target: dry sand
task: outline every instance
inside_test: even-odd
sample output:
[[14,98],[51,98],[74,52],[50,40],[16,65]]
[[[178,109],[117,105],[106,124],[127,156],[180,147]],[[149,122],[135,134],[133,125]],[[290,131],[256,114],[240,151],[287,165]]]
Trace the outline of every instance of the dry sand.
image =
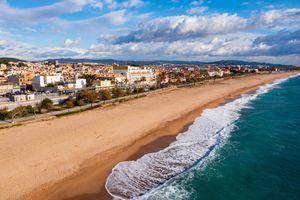
[[284,73],[252,76],[231,80],[222,81],[215,84],[198,87],[177,89],[166,93],[157,94],[123,103],[115,106],[102,109],[97,109],[73,115],[46,121],[35,122],[6,129],[0,130],[0,199],[68,199],[72,200],[79,199],[110,199],[104,189],[105,179],[114,165],[123,160],[138,158],[145,153],[155,151],[165,147],[173,140],[175,135],[180,132],[198,116],[204,108],[213,107],[228,99],[252,90],[263,84],[271,82],[275,79],[285,77],[293,73]]

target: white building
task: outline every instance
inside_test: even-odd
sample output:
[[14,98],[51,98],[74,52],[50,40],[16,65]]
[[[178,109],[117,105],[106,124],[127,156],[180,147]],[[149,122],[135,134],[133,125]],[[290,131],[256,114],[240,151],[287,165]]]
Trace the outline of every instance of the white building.
[[[75,81],[65,83],[65,86],[69,89],[81,89],[86,87],[86,79],[78,79],[74,80]],[[64,88],[60,88],[58,89],[62,89]]]
[[81,89],[86,87],[86,79],[76,79],[75,86],[76,89]]
[[19,102],[30,101],[35,100],[35,96],[32,92],[32,94],[26,94],[14,95],[10,96],[10,100],[14,102]]
[[[120,73],[124,75],[126,77],[128,85],[129,84],[137,83],[147,84],[151,84],[155,83],[155,80],[156,76],[153,70],[149,68],[145,67],[136,67],[128,66],[127,69],[118,70],[114,70],[115,73]],[[141,80],[145,79],[144,80],[144,81]]]
[[26,94],[26,100],[28,101],[35,100],[35,94],[31,93],[32,94]]
[[128,73],[127,71],[126,77],[129,83],[132,83],[139,82],[143,79],[144,79],[143,83],[148,84],[156,83],[155,82],[155,74],[152,69],[144,67],[144,68],[137,67],[133,67],[129,66],[128,69]]
[[95,82],[95,86],[96,90],[100,90],[113,88],[115,85],[114,81],[111,79],[105,79],[101,80],[96,80]]
[[35,89],[42,88],[40,87],[45,87],[49,84],[55,84],[55,83],[63,81],[63,79],[61,75],[50,75],[52,76],[48,75],[50,76],[35,76],[32,81],[32,87]]

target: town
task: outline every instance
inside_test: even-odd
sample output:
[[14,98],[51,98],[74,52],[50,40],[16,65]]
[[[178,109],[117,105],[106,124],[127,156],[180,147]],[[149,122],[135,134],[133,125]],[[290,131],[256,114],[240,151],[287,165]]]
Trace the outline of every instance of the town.
[[132,95],[141,94],[165,88],[187,86],[204,83],[204,81],[214,81],[218,79],[230,78],[243,75],[261,73],[278,73],[281,71],[296,70],[296,67],[279,67],[264,65],[236,65],[214,64],[167,64],[145,65],[127,65],[114,63],[112,64],[90,63],[86,62],[82,63],[60,63],[56,60],[51,62],[47,61],[43,62],[28,62],[0,60],[0,120],[9,120],[13,123],[15,118],[30,116],[35,116],[53,111],[60,111],[67,112],[74,107],[80,107],[89,104],[105,101]]

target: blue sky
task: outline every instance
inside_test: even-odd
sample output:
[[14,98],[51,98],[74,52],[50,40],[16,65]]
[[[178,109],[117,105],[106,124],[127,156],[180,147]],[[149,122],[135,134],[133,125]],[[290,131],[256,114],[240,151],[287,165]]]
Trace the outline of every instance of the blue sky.
[[39,60],[49,58],[71,57],[76,58],[93,58],[97,59],[108,58],[132,60],[154,60],[158,59],[173,60],[189,60],[210,61],[224,59],[235,59],[300,65],[300,0],[292,0],[199,0],[85,0],[0,0],[0,57],[7,56],[31,60]]

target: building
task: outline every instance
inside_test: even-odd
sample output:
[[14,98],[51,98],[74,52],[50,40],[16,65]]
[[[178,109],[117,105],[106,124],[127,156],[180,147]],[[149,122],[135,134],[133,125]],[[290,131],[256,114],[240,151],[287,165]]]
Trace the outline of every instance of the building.
[[24,73],[16,75],[11,75],[7,77],[7,81],[10,83],[11,83],[22,86],[28,85],[32,84],[33,75],[30,73]]
[[12,84],[1,84],[0,87],[0,95],[5,95],[5,94],[14,92],[14,85]]
[[86,88],[87,82],[86,84],[86,79],[76,79],[76,80],[69,82],[65,83],[65,87],[68,89],[81,89]]
[[86,79],[76,79],[75,84],[75,89],[81,89],[86,87],[87,83],[86,84]]
[[14,102],[20,102],[28,100],[26,99],[26,95],[25,94],[21,94],[19,95],[12,95],[10,96],[10,100]]
[[42,76],[38,75],[40,76],[35,76],[32,81],[32,85],[33,89],[38,89],[43,87],[47,87],[48,84],[55,84],[59,82],[63,81],[63,79],[61,75],[52,75]]
[[32,92],[31,94],[26,94],[12,95],[10,96],[10,100],[14,102],[19,102],[30,101],[35,100],[35,96]]
[[110,79],[108,78],[106,79],[99,79],[95,81],[94,86],[95,84],[95,89],[97,90],[101,90],[113,88],[115,86],[114,81],[114,80],[110,78]]
[[154,72],[151,68],[143,67],[138,67],[126,66],[128,67],[121,66],[123,67],[119,66],[116,69],[114,66],[114,73],[119,74],[123,74],[126,78],[125,82],[126,82],[129,84],[139,83],[146,84],[151,84],[155,83],[155,80],[156,76]]
[[7,69],[7,65],[2,63],[0,65],[0,70],[6,70]]
[[210,65],[207,71],[207,72],[210,78],[211,77],[223,77],[224,75],[224,71],[222,71],[222,69],[218,67],[214,67],[214,65],[212,68]]
[[26,100],[29,101],[35,100],[35,94],[33,93],[29,94],[26,94]]

